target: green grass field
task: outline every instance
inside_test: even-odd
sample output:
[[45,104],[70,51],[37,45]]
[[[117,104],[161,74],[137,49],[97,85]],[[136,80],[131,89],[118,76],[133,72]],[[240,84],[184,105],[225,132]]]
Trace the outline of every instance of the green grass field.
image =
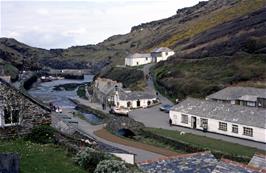
[[14,152],[19,154],[20,158],[20,167],[21,173],[77,173],[85,173],[86,171],[80,168],[73,163],[72,158],[66,151],[58,146],[50,144],[48,145],[43,145],[37,144],[22,140],[23,139],[17,139],[19,140],[0,141],[0,152],[3,153]]
[[261,152],[263,151],[259,151],[255,148],[253,148],[237,144],[224,141],[196,135],[188,133],[184,135],[180,135],[180,132],[176,131],[168,130],[153,128],[146,128],[145,130],[161,136],[169,138],[174,140],[183,142],[188,144],[192,146],[197,146],[204,149],[214,151],[219,151],[223,153],[227,153],[229,154],[242,156],[251,157],[253,156],[255,152]]

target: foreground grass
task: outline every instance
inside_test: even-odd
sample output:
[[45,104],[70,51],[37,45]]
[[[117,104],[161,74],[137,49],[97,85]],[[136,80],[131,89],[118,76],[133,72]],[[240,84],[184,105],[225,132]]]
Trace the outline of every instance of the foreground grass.
[[80,168],[73,163],[71,157],[67,153],[67,152],[57,146],[53,145],[45,145],[35,144],[21,139],[17,139],[19,140],[0,141],[0,152],[6,152],[4,153],[13,152],[18,153],[20,157],[20,167],[21,173],[60,173],[58,172],[67,173],[85,173],[86,171]]
[[[177,141],[186,143],[192,146],[197,146],[204,149],[214,151],[220,151],[220,152],[229,154],[242,156],[251,157],[258,151],[256,148],[253,148],[237,144],[224,141],[196,135],[188,133],[184,135],[180,135],[180,133],[176,131],[168,130],[153,128],[145,128],[146,131],[151,132],[160,136],[172,139]],[[258,152],[262,152],[264,151],[260,151]]]

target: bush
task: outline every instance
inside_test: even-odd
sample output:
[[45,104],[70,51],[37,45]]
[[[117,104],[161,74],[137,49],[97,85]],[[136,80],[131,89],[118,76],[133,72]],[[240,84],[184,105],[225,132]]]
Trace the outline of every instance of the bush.
[[55,131],[51,126],[45,125],[40,125],[42,126],[37,126],[33,128],[31,134],[29,134],[28,138],[33,142],[42,144],[53,143],[55,142],[55,137],[54,133]]
[[131,172],[126,166],[125,162],[116,160],[104,160],[102,161],[98,164],[96,169],[95,169],[94,173],[127,173]]
[[112,157],[112,156],[99,151],[97,151],[91,148],[88,147],[83,150],[82,150],[78,153],[74,159],[75,163],[82,167],[90,172],[93,172],[100,161],[106,160],[107,159],[111,159]]

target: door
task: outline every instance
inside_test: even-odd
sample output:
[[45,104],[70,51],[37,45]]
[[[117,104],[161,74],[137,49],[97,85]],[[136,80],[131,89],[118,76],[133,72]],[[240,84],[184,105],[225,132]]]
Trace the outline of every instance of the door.
[[196,129],[197,125],[196,127],[197,123],[197,118],[192,116],[191,119],[191,125],[193,129]]
[[137,107],[140,107],[140,100],[137,100]]

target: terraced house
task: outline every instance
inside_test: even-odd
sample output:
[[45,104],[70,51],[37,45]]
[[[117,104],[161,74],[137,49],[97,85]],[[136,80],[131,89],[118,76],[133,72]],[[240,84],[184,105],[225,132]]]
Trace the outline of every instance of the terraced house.
[[47,124],[51,124],[51,117],[49,109],[43,106],[36,101],[30,97],[17,90],[4,80],[0,79],[0,138],[5,138],[12,137],[16,135],[25,135],[31,132],[31,129],[35,126]]
[[184,127],[206,131],[230,136],[235,137],[266,143],[266,139],[265,135],[266,133],[266,109],[246,107],[238,105],[234,105],[226,103],[222,103],[210,101],[188,98],[179,104],[173,107],[170,111],[169,115],[173,125],[183,126]]

